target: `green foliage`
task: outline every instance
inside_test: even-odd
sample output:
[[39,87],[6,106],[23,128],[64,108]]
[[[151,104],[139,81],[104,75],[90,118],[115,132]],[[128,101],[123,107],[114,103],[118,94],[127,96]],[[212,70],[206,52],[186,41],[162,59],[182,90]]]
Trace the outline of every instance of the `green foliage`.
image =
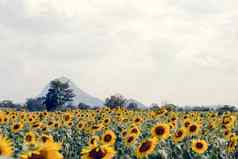
[[73,101],[73,97],[75,96],[72,89],[69,88],[69,86],[68,82],[62,82],[59,80],[58,80],[51,81],[50,86],[50,87],[46,96],[46,98],[44,104],[45,104],[48,111],[53,111],[58,108],[56,107],[62,106],[68,102],[69,102]]
[[108,98],[106,98],[105,102],[105,106],[106,106],[110,108],[112,108],[123,107],[126,101],[126,99],[121,95],[114,95]]
[[45,98],[43,97],[39,97],[37,98],[31,98],[27,99],[26,104],[27,109],[30,111],[44,111],[46,108],[44,104]]

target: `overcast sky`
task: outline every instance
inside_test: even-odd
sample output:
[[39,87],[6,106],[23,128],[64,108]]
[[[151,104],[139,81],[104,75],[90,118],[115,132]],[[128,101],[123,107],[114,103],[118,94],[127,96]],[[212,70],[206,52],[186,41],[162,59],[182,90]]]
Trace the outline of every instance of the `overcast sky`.
[[65,76],[69,78],[82,89],[90,94],[102,99],[114,93],[120,93],[130,98],[134,98],[146,104],[165,100],[171,103],[182,104],[238,104],[238,0],[208,0],[204,1],[198,0],[115,0],[0,0],[0,99],[10,99],[23,102],[26,98],[38,95],[49,81],[58,77]]

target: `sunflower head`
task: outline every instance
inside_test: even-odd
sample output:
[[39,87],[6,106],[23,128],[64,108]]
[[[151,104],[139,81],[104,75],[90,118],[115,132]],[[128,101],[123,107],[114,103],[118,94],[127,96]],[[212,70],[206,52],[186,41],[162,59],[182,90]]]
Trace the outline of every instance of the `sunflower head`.
[[13,123],[12,129],[11,127],[12,132],[16,133],[20,131],[23,127],[23,124],[21,123],[15,123],[14,125]]
[[157,144],[157,139],[155,138],[151,138],[149,139],[148,139],[144,141],[139,145],[137,149],[136,154],[138,158],[148,157],[148,155],[152,154]]
[[116,152],[115,152],[114,148],[108,145],[100,145],[98,146],[86,147],[82,149],[81,156],[82,159],[111,159],[115,156]]
[[199,129],[200,127],[197,123],[193,123],[189,125],[187,129],[188,133],[191,135],[195,135],[199,133]]
[[26,133],[24,139],[25,143],[30,144],[35,143],[36,139],[36,137],[35,133],[31,132],[27,132],[29,133]]
[[89,141],[89,145],[91,146],[95,146],[99,144],[100,138],[97,136],[92,136],[90,140]]
[[13,152],[12,142],[8,139],[5,137],[1,135],[0,136],[0,156],[9,157],[11,157],[12,156],[14,151]]
[[114,132],[110,130],[107,130],[102,137],[102,141],[104,144],[113,145],[114,144],[116,140],[116,136]]
[[157,137],[163,139],[167,139],[169,137],[170,133],[170,128],[168,124],[160,124],[160,123],[156,125],[151,129],[151,133],[153,137]]
[[197,153],[200,154],[202,154],[206,152],[208,148],[208,143],[204,140],[193,140],[192,143],[192,150]]
[[184,128],[181,128],[175,132],[174,136],[173,134],[173,139],[174,143],[177,143],[181,141],[186,137],[187,133],[187,132],[186,128],[182,127]]

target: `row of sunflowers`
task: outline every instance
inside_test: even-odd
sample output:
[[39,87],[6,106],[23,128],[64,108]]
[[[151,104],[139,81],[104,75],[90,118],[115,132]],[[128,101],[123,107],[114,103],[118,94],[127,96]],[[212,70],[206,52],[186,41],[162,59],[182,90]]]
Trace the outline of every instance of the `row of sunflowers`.
[[173,112],[166,109],[150,110],[129,110],[121,108],[115,109],[111,109],[104,107],[96,110],[72,110],[64,112],[30,112],[7,110],[1,110],[0,115],[0,156],[7,158],[32,159],[129,159],[145,158],[158,159],[215,159],[219,158],[224,159],[238,158],[238,148],[237,150],[238,134],[237,122],[238,112],[227,112],[220,114],[213,112]]

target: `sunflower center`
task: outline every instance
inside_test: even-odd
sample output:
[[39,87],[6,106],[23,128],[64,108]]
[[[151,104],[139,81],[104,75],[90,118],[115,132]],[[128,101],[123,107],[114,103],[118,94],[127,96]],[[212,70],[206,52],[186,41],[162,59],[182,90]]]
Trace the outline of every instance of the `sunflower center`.
[[106,142],[110,142],[112,138],[112,136],[108,134],[106,136],[105,134],[104,141]]
[[78,128],[82,128],[83,125],[80,123],[79,125],[78,123]]
[[69,121],[70,119],[69,115],[66,115],[65,117],[65,121]]
[[159,126],[160,127],[156,127],[155,129],[155,133],[158,135],[163,135],[165,133],[165,129],[164,128]]
[[140,120],[138,117],[135,121],[135,122],[139,122]]
[[16,124],[18,125],[14,125],[13,129],[19,129],[20,127],[20,125]]
[[129,142],[127,143],[131,143],[134,139],[134,137],[132,136],[130,136],[127,141]]
[[190,124],[190,122],[185,122],[185,127],[188,127]]
[[203,144],[199,142],[197,143],[196,144],[196,148],[201,149],[203,148]]
[[105,157],[106,156],[106,152],[105,152],[99,148],[100,149],[97,148],[92,149],[89,153],[89,158],[94,159],[101,159]]
[[91,144],[94,144],[95,142],[95,138],[91,139]]
[[134,128],[130,131],[133,133],[137,133],[139,131],[135,128]]
[[43,157],[40,153],[39,155],[35,154],[32,154],[32,156],[28,158],[31,159],[45,159],[45,157]]
[[181,137],[183,135],[182,131],[178,131],[176,134],[176,137]]
[[191,125],[189,128],[190,133],[191,132],[195,132],[197,128],[197,126],[195,125]]
[[31,140],[32,142],[32,136],[28,135],[26,137],[26,141],[30,142]]
[[144,152],[148,151],[151,147],[152,144],[151,141],[147,141],[143,143],[142,144],[139,149],[139,152]]
[[122,135],[122,136],[126,136],[127,132],[123,132]]
[[42,136],[42,139],[43,143],[47,142],[49,138],[45,136]]

